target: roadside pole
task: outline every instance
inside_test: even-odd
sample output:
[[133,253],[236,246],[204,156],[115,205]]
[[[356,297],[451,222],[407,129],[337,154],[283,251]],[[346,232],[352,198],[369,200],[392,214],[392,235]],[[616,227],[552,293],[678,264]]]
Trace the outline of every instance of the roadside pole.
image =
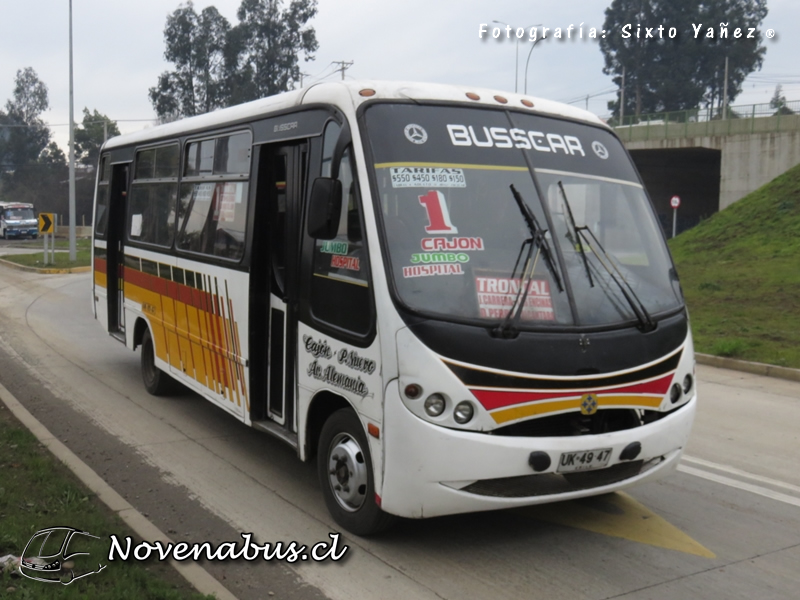
[[680,205],[680,196],[675,195],[670,199],[670,204],[673,209],[673,219],[672,238],[676,237],[677,219],[677,211]]

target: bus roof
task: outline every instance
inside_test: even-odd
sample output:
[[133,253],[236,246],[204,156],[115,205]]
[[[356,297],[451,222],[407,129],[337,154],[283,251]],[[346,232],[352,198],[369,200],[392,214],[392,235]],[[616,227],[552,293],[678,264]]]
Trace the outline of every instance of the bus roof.
[[[312,104],[331,104],[347,112],[356,109],[360,104],[378,99],[454,102],[463,104],[514,108],[535,113],[578,120],[597,125],[606,125],[601,119],[592,113],[569,105],[528,95],[469,86],[412,82],[364,80],[318,83],[306,88],[283,93],[223,109],[112,138],[105,144],[104,149],[144,143],[155,140],[185,135],[189,133],[218,128],[231,124],[254,120],[294,107]],[[365,89],[375,92],[368,95],[362,94]],[[532,104],[532,107],[523,104],[523,100]]]
[[18,202],[0,201],[0,208],[4,209],[13,208],[34,208],[34,205],[32,203]]

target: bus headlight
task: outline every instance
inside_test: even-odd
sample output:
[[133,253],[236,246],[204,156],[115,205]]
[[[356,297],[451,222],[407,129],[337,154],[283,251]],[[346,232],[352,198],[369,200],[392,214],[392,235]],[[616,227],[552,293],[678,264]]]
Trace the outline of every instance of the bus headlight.
[[429,396],[425,401],[424,408],[427,414],[432,417],[439,417],[444,411],[446,404],[444,397],[441,394],[435,393]]
[[459,424],[466,424],[474,417],[474,408],[472,403],[468,401],[461,401],[456,407],[454,411],[454,420]]
[[670,390],[670,399],[673,404],[677,403],[680,400],[682,392],[681,386],[677,383],[674,383]]
[[687,374],[684,378],[683,383],[683,390],[685,394],[688,394],[692,387],[693,383],[693,378],[691,374]]

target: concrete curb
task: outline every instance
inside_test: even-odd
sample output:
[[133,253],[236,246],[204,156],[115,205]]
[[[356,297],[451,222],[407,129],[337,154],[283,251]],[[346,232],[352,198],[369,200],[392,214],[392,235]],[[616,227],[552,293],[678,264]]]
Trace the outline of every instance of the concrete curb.
[[695,353],[697,363],[710,366],[745,372],[752,374],[785,379],[793,381],[800,382],[800,369],[796,369],[740,360],[724,357]]
[[[168,544],[173,541],[161,531],[107,484],[104,480],[76,455],[50,433],[4,386],[0,383],[0,399],[23,425],[28,428],[45,447],[63,463],[104,503],[113,511],[143,540],[150,542],[161,541]],[[214,596],[220,600],[238,600],[235,596],[198,563],[167,561],[201,594]]]
[[34,272],[42,274],[54,274],[77,273],[89,272],[91,270],[91,266],[74,267],[65,269],[55,268],[40,268],[21,265],[4,259],[0,259],[0,264],[4,265],[10,268],[27,272]]

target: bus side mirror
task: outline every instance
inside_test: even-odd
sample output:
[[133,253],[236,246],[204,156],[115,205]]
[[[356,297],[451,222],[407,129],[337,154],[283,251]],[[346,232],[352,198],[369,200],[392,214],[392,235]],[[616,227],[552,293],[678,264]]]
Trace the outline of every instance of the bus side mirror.
[[342,195],[342,185],[340,180],[326,177],[315,178],[312,187],[308,210],[307,229],[308,235],[314,239],[329,240],[335,238],[338,232],[341,209]]

